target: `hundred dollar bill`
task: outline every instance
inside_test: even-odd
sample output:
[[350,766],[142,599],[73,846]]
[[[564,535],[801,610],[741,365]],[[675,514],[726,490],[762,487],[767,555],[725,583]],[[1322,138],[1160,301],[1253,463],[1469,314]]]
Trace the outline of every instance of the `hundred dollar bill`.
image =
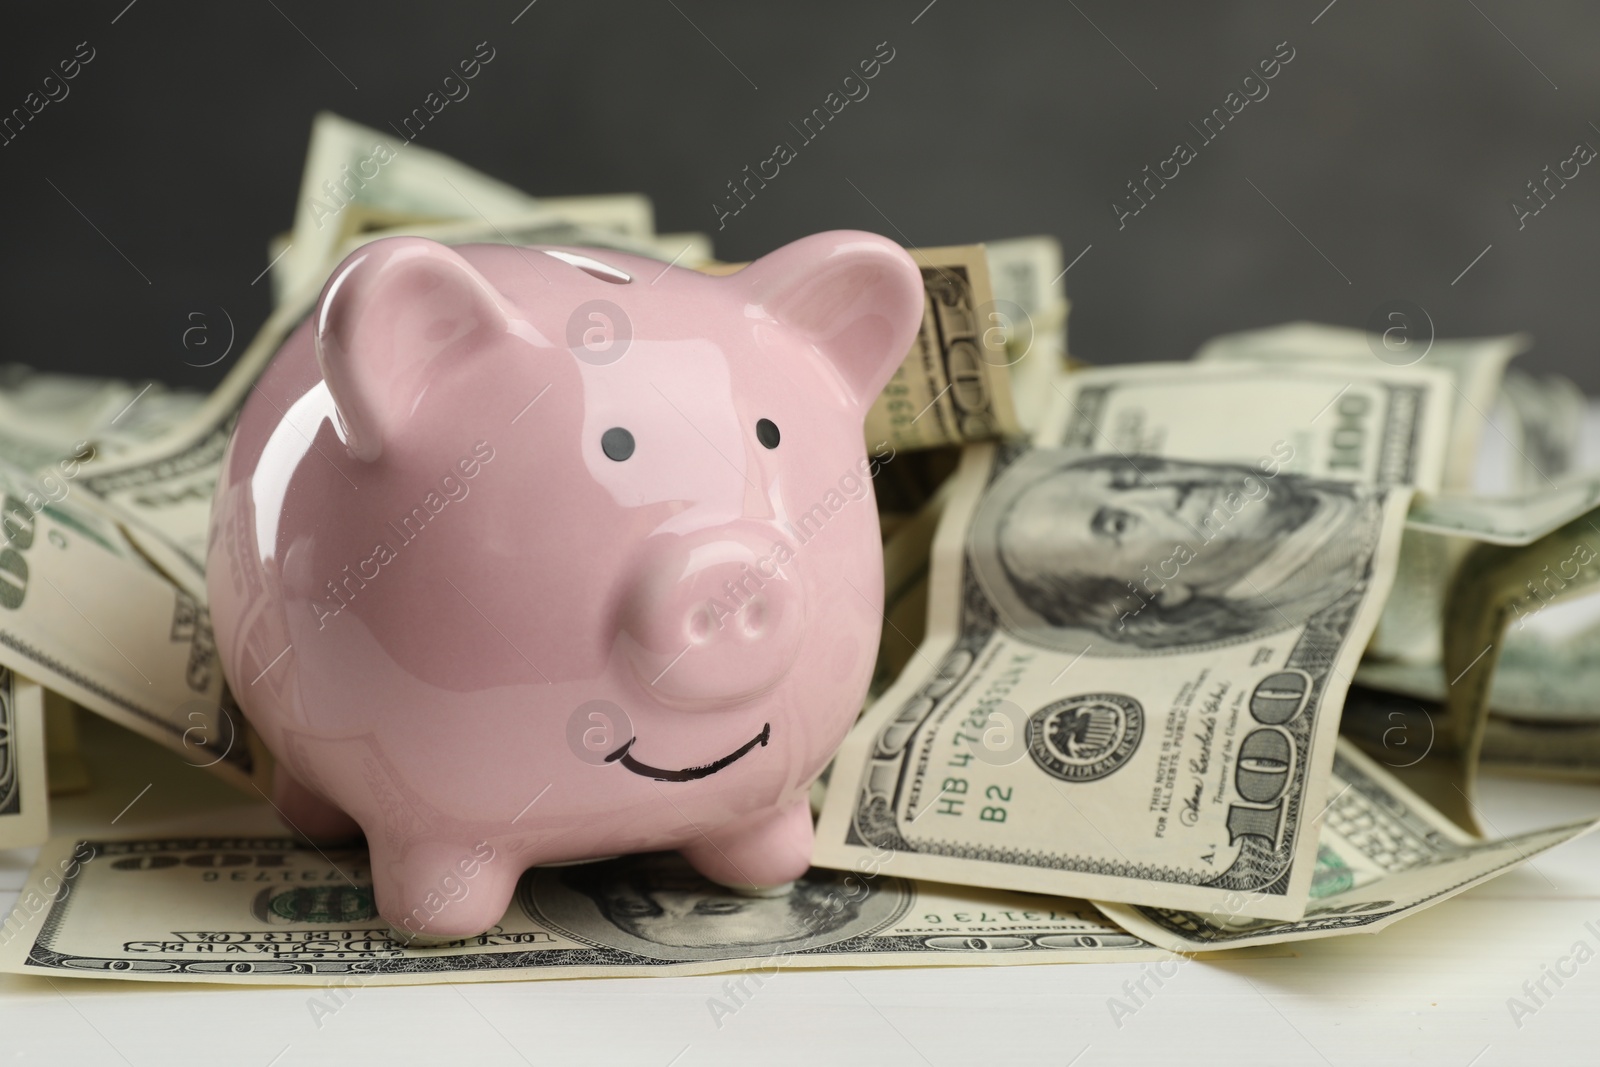
[[[1540,611],[1536,623],[1520,627],[1514,618],[1507,630],[1490,683],[1487,708],[1492,715],[1529,724],[1600,725],[1600,626],[1591,624],[1570,637],[1547,633],[1545,618],[1576,609],[1591,617],[1600,606],[1600,598],[1593,594]],[[1355,681],[1393,694],[1443,703],[1449,689],[1442,665],[1367,661],[1358,669]]]
[[19,364],[0,365],[0,460],[25,470],[44,468],[69,459],[83,460],[93,455],[115,455],[155,435],[193,410],[204,397],[194,392],[170,390],[155,382],[131,383],[113,379],[47,373]]
[[22,673],[96,713],[155,740],[184,756],[192,766],[206,767],[240,785],[265,781],[266,766],[255,741],[226,692],[208,615],[202,603],[153,572],[101,512],[71,490],[69,479],[50,486],[0,466],[0,665]]
[[[1457,340],[1435,340],[1431,323],[1414,321],[1405,313],[1396,311],[1381,334],[1303,322],[1221,336],[1205,344],[1194,357],[1201,362],[1250,362],[1280,365],[1286,362],[1332,362],[1358,369],[1380,365],[1434,367],[1450,375],[1451,399],[1445,463],[1439,487],[1452,492],[1472,489],[1480,441],[1499,392],[1507,362],[1531,343],[1525,335]],[[1380,621],[1371,652],[1374,656],[1416,662],[1437,662],[1441,653],[1440,591],[1447,585],[1465,550],[1465,544],[1433,533],[1411,533],[1404,542],[1396,589]]]
[[[1306,825],[1323,801],[1342,695],[1392,579],[1408,490],[1261,472],[1245,465],[974,446],[934,543],[928,638],[895,685],[871,708],[840,750],[819,826],[815,862],[836,867],[887,849],[886,869],[909,877],[1190,908],[1252,889],[1249,915],[1295,919],[1306,905],[1316,844]],[[1189,531],[1204,523],[1218,538],[1208,544]]]
[[[1474,542],[1522,546],[1600,508],[1600,476],[1573,476],[1512,496],[1453,493],[1416,495],[1408,519],[1397,589],[1380,620],[1379,634],[1357,676],[1373,686],[1443,700],[1445,684],[1443,665],[1444,604],[1459,567]],[[1600,632],[1583,636],[1550,632],[1551,627],[1515,627],[1508,633],[1497,669],[1489,706],[1531,718],[1579,715],[1600,716],[1600,701],[1591,676],[1600,671]]]
[[1044,344],[1046,359],[1042,361],[1056,373],[1063,369],[1066,351],[1065,328],[1070,306],[1063,284],[1062,257],[1059,241],[1049,236],[1036,235],[985,242],[993,290],[997,299],[1014,301],[1024,313],[1016,323],[1006,323],[1006,345],[1023,351]]
[[1099,908],[1116,923],[1148,941],[1182,953],[1269,944],[1378,931],[1516,867],[1551,848],[1592,831],[1599,823],[1592,820],[1485,841],[1466,834],[1343,738],[1333,768],[1333,799],[1319,819],[1320,833],[1311,902],[1303,918],[1288,923],[1243,918],[1234,900],[1207,913],[1100,903]]
[[1567,478],[1511,496],[1495,496],[1476,494],[1419,494],[1406,521],[1409,530],[1456,536],[1473,541],[1512,545],[1530,543],[1578,517],[1600,508],[1600,475],[1591,474]]
[[[1487,700],[1490,713],[1520,722],[1570,726],[1600,723],[1600,598],[1593,587],[1580,589],[1582,563],[1600,544],[1595,525],[1600,518],[1600,477],[1567,478],[1557,486],[1511,498],[1441,497],[1415,500],[1407,527],[1420,521],[1439,528],[1452,528],[1462,537],[1501,546],[1505,549],[1474,558],[1480,563],[1491,557],[1518,560],[1516,549],[1567,526],[1570,533],[1555,544],[1553,556],[1511,563],[1506,572],[1513,583],[1521,576],[1503,639],[1496,643]],[[1445,702],[1449,688],[1445,665],[1436,660],[1415,662],[1368,657],[1358,670],[1357,680],[1378,689],[1432,701]],[[1502,736],[1501,743],[1524,753],[1547,750],[1560,762],[1569,762],[1555,751],[1556,735],[1522,729],[1515,739]],[[1432,597],[1442,618],[1449,592],[1439,576]],[[1486,750],[1485,757],[1498,760],[1500,754]]]
[[866,417],[866,437],[869,442],[887,441],[897,452],[1018,435],[1023,431],[1014,405],[1010,369],[1016,358],[1006,349],[1007,324],[1018,320],[995,302],[983,245],[910,250],[921,271],[926,296],[923,322],[909,355],[889,381]]
[[1464,794],[1470,804],[1490,712],[1492,685],[1512,628],[1524,628],[1553,606],[1580,596],[1594,597],[1600,578],[1600,526],[1586,514],[1527,545],[1478,544],[1463,560],[1444,607],[1443,677],[1447,682],[1444,695],[1453,738],[1463,764]]
[[[1370,684],[1403,692],[1419,692],[1442,699],[1444,684],[1441,662],[1444,633],[1443,605],[1464,558],[1475,541],[1514,546],[1527,544],[1580,517],[1600,509],[1600,476],[1570,475],[1509,497],[1462,493],[1418,494],[1408,518],[1399,585],[1380,622],[1379,633],[1362,668]],[[1599,656],[1585,653],[1594,644],[1535,632],[1522,633],[1520,626],[1508,636],[1490,704],[1494,709],[1534,713],[1553,695],[1563,707],[1579,706],[1592,714],[1600,713],[1594,689],[1569,669]],[[1555,704],[1547,705],[1552,714],[1562,714]]]
[[1012,397],[1023,433],[1031,433],[1039,426],[1051,396],[1050,383],[1066,370],[1066,326],[1070,305],[1062,284],[1064,276],[1060,243],[1050,236],[1034,236],[985,243],[996,305],[987,324],[1002,330],[1012,381]]
[[[818,832],[816,863],[847,866],[869,850],[889,849],[894,873],[968,884],[1190,907],[1244,888],[1258,890],[1251,915],[1298,918],[1312,875],[1316,840],[1302,825],[1321,804],[1342,695],[1392,580],[1410,479],[1437,477],[1444,426],[1426,419],[1444,400],[1437,374],[1325,378],[1313,367],[1267,376],[1254,369],[1179,366],[1176,386],[1161,385],[1162,369],[1119,368],[1079,373],[1061,387],[1072,419],[1052,428],[1070,449],[970,446],[934,543],[927,639],[894,686],[868,710],[837,756]],[[1351,399],[1339,421],[1318,429],[1317,411],[1341,395]],[[1299,432],[1291,421],[1301,409],[1314,428],[1297,449],[1273,449]],[[1257,407],[1241,397],[1253,381],[1264,393]]]
[[645,240],[655,232],[650,201],[641,194],[556,198],[547,203],[486,175],[446,155],[421,147],[402,135],[371,129],[324,111],[315,117],[297,202],[293,235],[273,262],[274,288],[280,302],[307,285],[316,285],[337,260],[333,253],[352,236],[366,232],[368,220],[393,223],[440,219],[473,219],[500,224],[539,208],[581,227]]
[[472,215],[480,211],[491,217],[525,212],[536,204],[533,198],[510,185],[491,178],[443,154],[424,148],[392,132],[377,131],[325,111],[315,116],[296,203],[292,242],[274,268],[282,296],[314,283],[333,251],[351,234],[339,224],[345,212],[353,208],[374,209],[393,215],[452,218]]
[[[1049,238],[1027,238],[1001,242],[1008,296],[998,298],[992,283],[990,249],[984,245],[907,249],[921,270],[925,293],[924,319],[909,353],[871,407],[865,420],[865,436],[870,445],[888,444],[895,452],[929,450],[971,442],[1018,436],[1036,426],[1050,380],[1063,369],[1065,301],[1056,284],[1042,279],[1042,271],[1059,258],[1059,249]],[[735,263],[703,267],[708,273],[731,274],[747,264]]]
[[43,693],[40,687],[8,669],[0,668],[0,850],[39,844],[49,836],[47,765]]
[[1583,430],[1588,404],[1583,394],[1573,382],[1559,375],[1535,375],[1513,369],[1506,373],[1501,389],[1501,400],[1511,428],[1506,442],[1511,445],[1509,488],[1529,493],[1546,487],[1579,469]]
[[1447,454],[1440,485],[1451,490],[1471,489],[1479,442],[1499,390],[1508,360],[1527,349],[1532,342],[1525,334],[1473,339],[1433,340],[1431,326],[1407,321],[1402,317],[1382,334],[1304,322],[1220,336],[1207,342],[1194,356],[1196,362],[1266,362],[1334,361],[1363,368],[1376,364],[1401,367],[1414,366],[1439,368],[1450,375],[1452,389]]
[[1273,470],[1382,485],[1410,485],[1422,490],[1437,490],[1445,463],[1451,405],[1450,377],[1437,370],[1305,362],[1267,368],[1251,364],[1155,363],[1082,369],[1052,383],[1052,405],[1033,442],[1043,447],[1064,446],[1090,452],[1243,462]]
[[[316,849],[290,838],[217,836],[123,841],[59,838],[43,850],[14,912],[0,927],[0,970],[29,975],[323,986],[747,972],[759,981],[789,968],[973,965],[1147,960],[1167,955],[1118,929],[1083,901],[915,883],[862,869],[848,875],[814,869],[780,896],[763,899],[739,895],[703,880],[676,855],[658,854],[527,872],[500,924],[482,936],[428,949],[409,949],[394,941],[376,911],[366,852]],[[464,877],[440,893],[471,893],[471,877]]]

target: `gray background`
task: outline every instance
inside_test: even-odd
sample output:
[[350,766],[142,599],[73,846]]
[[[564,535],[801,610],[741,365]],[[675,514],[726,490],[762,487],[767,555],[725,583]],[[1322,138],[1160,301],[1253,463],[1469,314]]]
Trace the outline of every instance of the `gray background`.
[[[267,0],[219,4],[114,1],[8,10],[0,43],[0,114],[7,113],[84,39],[97,58],[0,153],[0,203],[7,205],[0,254],[0,360],[208,388],[228,367],[190,368],[179,340],[189,311],[225,307],[247,336],[267,313],[266,239],[290,225],[311,115],[323,107],[384,130],[405,115],[481,40],[497,49],[495,61],[417,139],[538,195],[640,190],[653,197],[661,230],[717,230],[714,203],[745,164],[754,164],[883,40],[895,59],[715,240],[721,259],[745,260],[810,231],[855,226],[924,246],[1044,232],[1058,236],[1070,261],[1070,350],[1095,363],[1185,358],[1209,335],[1301,317],[1361,326],[1383,302],[1405,298],[1426,308],[1442,337],[1527,329],[1538,339],[1524,366],[1562,372],[1600,393],[1592,288],[1600,167],[1588,166],[1520,231],[1508,202],[1582,140],[1599,147],[1600,6],[1482,0],[1398,4],[1356,0],[1273,3],[977,3],[972,0],[763,4],[686,0],[609,3],[539,0],[512,24],[526,1],[377,4]],[[1190,129],[1284,40],[1296,56],[1214,143],[1202,147]],[[1120,231],[1108,204],[1184,139],[1200,156]]]

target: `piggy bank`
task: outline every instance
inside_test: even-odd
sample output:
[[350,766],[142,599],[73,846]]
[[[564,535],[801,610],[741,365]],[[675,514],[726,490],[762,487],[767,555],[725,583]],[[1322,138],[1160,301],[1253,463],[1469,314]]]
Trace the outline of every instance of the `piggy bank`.
[[222,662],[239,704],[276,758],[273,802],[290,828],[316,843],[367,838],[376,909],[404,940],[432,943],[479,935],[499,922],[526,867],[674,849],[708,879],[753,893],[784,885],[808,868],[813,832],[806,794],[860,711],[881,627],[882,558],[870,476],[893,452],[863,446],[863,415],[908,351],[924,311],[920,272],[902,248],[870,233],[831,232],[795,241],[725,278],[609,252],[382,239],[355,252],[331,275],[311,316],[281,347],[251,392],[228,445],[212,513],[206,585]]

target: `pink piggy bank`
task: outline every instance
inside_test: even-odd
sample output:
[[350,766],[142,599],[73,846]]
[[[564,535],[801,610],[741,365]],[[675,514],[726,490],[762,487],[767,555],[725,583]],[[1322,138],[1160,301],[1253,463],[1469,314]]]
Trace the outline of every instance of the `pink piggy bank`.
[[479,245],[451,249],[417,237],[380,240],[352,254],[329,279],[312,316],[283,344],[241,411],[214,501],[207,581],[217,640],[238,701],[277,759],[274,802],[290,827],[315,842],[367,837],[377,909],[403,939],[428,944],[480,934],[499,922],[526,867],[673,848],[710,880],[755,893],[785,884],[807,869],[813,840],[807,791],[857,716],[870,677],[881,620],[882,557],[870,476],[892,452],[863,449],[863,415],[908,351],[924,310],[919,271],[903,249],[873,234],[835,231],[801,239],[724,278],[608,252]]

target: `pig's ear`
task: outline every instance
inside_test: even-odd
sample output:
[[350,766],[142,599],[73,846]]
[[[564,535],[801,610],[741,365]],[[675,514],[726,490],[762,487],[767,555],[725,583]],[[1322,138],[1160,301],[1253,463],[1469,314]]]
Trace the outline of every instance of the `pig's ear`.
[[460,350],[506,329],[511,315],[490,283],[451,248],[422,238],[398,237],[376,241],[351,254],[329,278],[313,315],[316,357],[338,414],[346,444],[354,455],[363,460],[376,460],[438,368],[432,361],[448,350]]
[[871,405],[907,354],[922,321],[924,302],[922,279],[915,263],[902,247],[878,235],[856,231],[832,231],[803,238],[762,257],[733,277],[748,287],[751,302],[764,308],[767,314],[805,336],[832,362],[855,403],[863,409]]

